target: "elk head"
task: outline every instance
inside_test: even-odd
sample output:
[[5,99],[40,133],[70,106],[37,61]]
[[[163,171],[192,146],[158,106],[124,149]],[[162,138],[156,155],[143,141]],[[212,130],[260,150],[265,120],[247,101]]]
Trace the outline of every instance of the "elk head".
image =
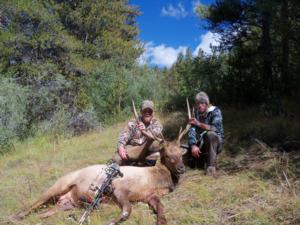
[[[162,141],[163,146],[161,152],[160,151],[161,157],[161,163],[165,165],[171,172],[174,177],[179,178],[179,176],[185,172],[185,167],[182,160],[182,156],[187,152],[187,150],[180,147],[180,141],[182,138],[188,131],[191,126],[189,123],[186,127],[182,132],[182,128],[180,128],[179,134],[177,139],[173,141],[169,142],[163,139],[163,143]],[[188,119],[192,118],[191,117],[191,113],[189,103],[187,98]]]

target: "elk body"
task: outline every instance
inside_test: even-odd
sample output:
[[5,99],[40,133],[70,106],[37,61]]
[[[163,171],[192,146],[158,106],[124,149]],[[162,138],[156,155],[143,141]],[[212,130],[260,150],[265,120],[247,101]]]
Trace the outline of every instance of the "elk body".
[[[120,166],[120,170],[125,175],[112,181],[112,199],[118,204],[122,211],[121,214],[110,224],[115,224],[128,218],[131,212],[131,202],[138,201],[148,203],[157,215],[157,224],[166,224],[163,207],[159,199],[159,197],[170,192],[179,181],[180,175],[184,173],[184,165],[182,161],[182,151],[177,141],[164,143],[161,152],[161,164],[151,167]],[[90,189],[90,184],[101,184],[105,177],[104,169],[106,165],[93,165],[70,173],[62,177],[51,187],[28,209],[22,212],[18,215],[20,218],[25,216],[34,210],[47,203],[53,200],[57,204],[52,208],[39,214],[41,218],[50,216],[54,214],[59,210],[68,210],[77,207],[83,206],[83,202],[91,202],[95,196],[95,192]]]
[[[122,210],[119,216],[112,221],[110,225],[126,220],[130,216],[131,210],[131,202],[139,201],[147,203],[157,215],[157,224],[166,224],[167,222],[164,213],[164,208],[160,200],[160,196],[164,195],[172,191],[178,182],[181,174],[186,170],[182,161],[182,156],[185,152],[180,147],[180,138],[187,132],[189,125],[185,130],[179,133],[178,139],[172,142],[161,140],[160,159],[161,163],[152,167],[121,166],[120,169],[124,176],[113,180],[112,185],[112,198]],[[90,189],[91,184],[98,185],[106,179],[104,171],[105,165],[93,165],[70,173],[62,177],[51,187],[34,203],[26,210],[18,214],[17,217],[22,218],[41,206],[53,200],[57,204],[52,208],[39,214],[41,218],[50,216],[54,214],[59,210],[68,210],[77,207],[82,207],[84,202],[90,202],[94,199],[96,192]]]

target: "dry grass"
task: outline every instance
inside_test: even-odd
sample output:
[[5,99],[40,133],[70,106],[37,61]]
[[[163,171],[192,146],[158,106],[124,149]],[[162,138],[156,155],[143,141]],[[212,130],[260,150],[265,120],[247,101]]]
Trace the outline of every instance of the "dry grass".
[[[290,155],[282,155],[274,152],[267,146],[263,147],[259,143],[255,143],[233,158],[223,152],[220,158],[219,175],[217,179],[205,176],[203,170],[192,170],[188,169],[175,191],[162,198],[165,208],[167,218],[170,225],[193,224],[197,225],[205,224],[300,224],[299,178]],[[0,224],[44,225],[77,224],[67,217],[73,213],[78,219],[84,210],[78,209],[67,212],[62,212],[51,218],[39,220],[34,213],[19,223],[6,223],[9,216],[31,203],[60,176],[70,171],[95,163],[103,163],[110,158],[115,150],[115,146],[117,135],[124,124],[117,124],[97,133],[92,133],[68,139],[61,139],[55,142],[46,137],[33,138],[23,143],[16,144],[16,151],[0,157],[0,212]],[[133,207],[133,212],[129,220],[122,224],[128,225],[147,225],[155,223],[155,216],[146,204],[136,202]],[[118,207],[113,204],[105,204],[92,214],[90,224],[107,224],[119,211]],[[287,175],[286,179],[283,172]]]

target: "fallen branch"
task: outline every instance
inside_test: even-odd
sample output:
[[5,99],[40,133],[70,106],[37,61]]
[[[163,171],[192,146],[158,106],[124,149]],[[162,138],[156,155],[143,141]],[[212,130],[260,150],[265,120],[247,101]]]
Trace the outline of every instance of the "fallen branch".
[[271,148],[265,143],[261,141],[256,138],[253,140],[263,148],[263,149],[268,150]]
[[295,198],[296,196],[296,194],[290,183],[286,174],[284,171],[282,171],[286,181],[289,188],[292,192],[294,196]]
[[232,215],[228,217],[227,216],[227,220],[228,220],[235,217],[239,216],[241,213],[237,213],[237,214]]

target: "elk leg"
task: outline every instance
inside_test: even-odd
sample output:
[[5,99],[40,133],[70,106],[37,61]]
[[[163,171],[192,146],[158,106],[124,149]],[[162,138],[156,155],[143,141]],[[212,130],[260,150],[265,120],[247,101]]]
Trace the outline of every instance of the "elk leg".
[[164,214],[164,209],[163,205],[160,200],[158,196],[154,195],[153,195],[149,197],[148,197],[146,201],[148,204],[153,210],[157,215],[157,225],[163,225],[167,224],[167,222],[166,218]]
[[59,196],[63,195],[69,192],[74,186],[75,185],[68,185],[64,184],[63,180],[58,180],[56,183],[45,192],[42,195],[38,200],[31,205],[29,209],[24,210],[16,215],[15,218],[19,219],[23,219],[26,216],[32,211],[44,204],[48,202],[49,200],[54,199]]
[[68,198],[63,198],[63,196],[62,196],[55,206],[45,211],[38,214],[39,219],[40,218],[44,218],[49,217],[55,214],[60,211],[66,211],[74,208],[75,207],[71,200]]
[[44,211],[37,214],[37,217],[43,219],[41,218],[46,218],[51,216],[55,214],[59,211],[55,205],[54,207],[53,207],[49,209]]
[[128,219],[131,213],[131,210],[132,208],[127,196],[128,195],[124,193],[120,193],[118,194],[114,194],[114,200],[118,205],[121,209],[122,211],[119,215],[119,216],[114,219],[110,224],[111,225],[115,225]]

